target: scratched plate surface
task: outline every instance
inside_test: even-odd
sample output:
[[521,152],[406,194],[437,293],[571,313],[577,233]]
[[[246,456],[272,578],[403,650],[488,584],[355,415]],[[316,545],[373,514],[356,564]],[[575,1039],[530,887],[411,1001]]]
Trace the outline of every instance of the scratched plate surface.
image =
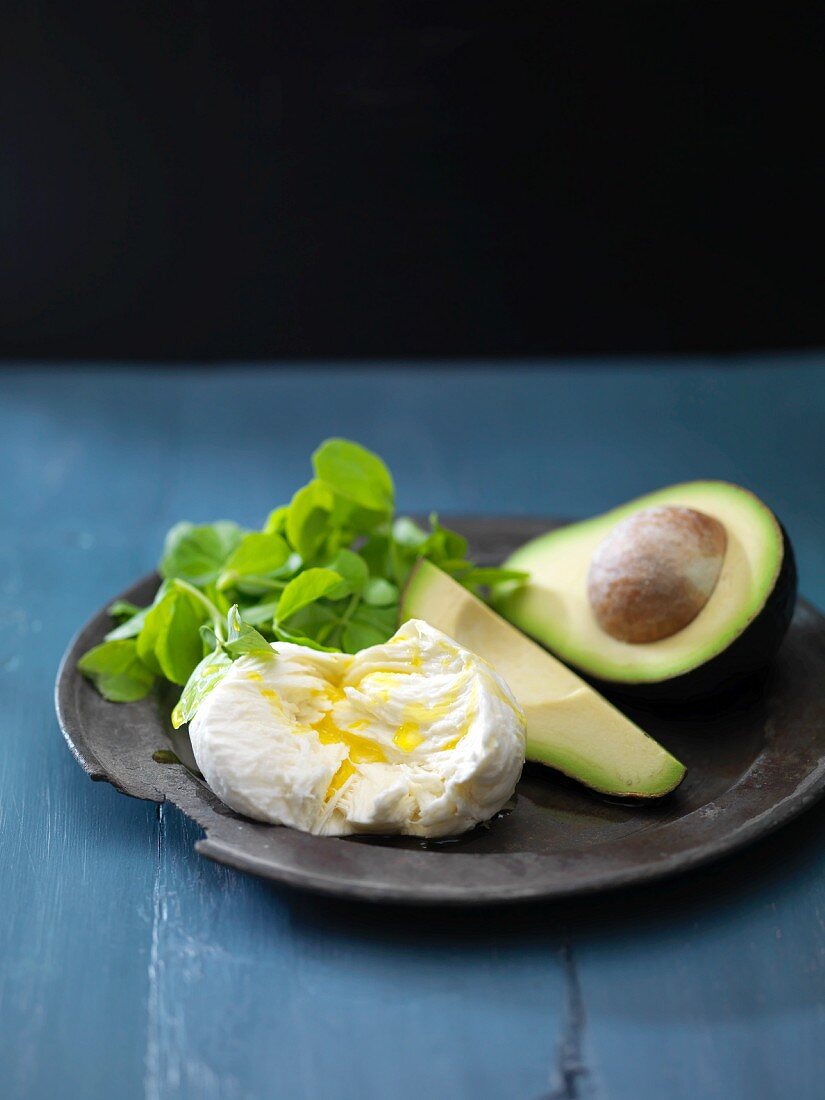
[[[152,757],[156,749],[173,748],[181,760],[193,762],[187,740],[172,730],[168,717],[174,698],[163,691],[137,704],[119,705],[105,702],[76,670],[78,656],[100,640],[112,623],[103,609],[77,635],[65,655],[57,680],[57,707],[61,728],[76,758],[93,779],[109,781],[122,792],[139,798],[174,802],[207,832],[196,848],[212,859],[274,880],[330,894],[380,901],[453,904],[479,904],[583,894],[658,878],[704,863],[745,845],[787,821],[821,796],[825,783],[825,618],[802,600],[775,664],[760,682],[724,704],[665,712],[620,703],[623,709],[688,765],[688,775],[679,790],[653,805],[636,806],[601,797],[550,770],[529,764],[520,782],[514,810],[457,841],[430,844],[409,838],[316,838],[290,829],[256,823],[230,812],[185,766],[156,763]],[[523,541],[553,525],[553,520],[454,519],[451,523],[468,536],[474,556],[482,563],[498,562]],[[150,574],[121,595],[140,604],[150,601],[159,580]]]

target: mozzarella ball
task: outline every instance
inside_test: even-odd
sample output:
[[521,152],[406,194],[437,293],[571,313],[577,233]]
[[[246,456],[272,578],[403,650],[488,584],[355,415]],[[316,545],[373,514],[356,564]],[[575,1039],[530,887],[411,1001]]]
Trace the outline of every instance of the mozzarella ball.
[[194,756],[208,784],[228,807],[251,818],[321,835],[388,834],[440,837],[457,835],[492,817],[512,795],[520,774],[525,754],[525,716],[502,678],[483,660],[425,622],[413,619],[404,624],[388,642],[351,655],[321,652],[289,643],[273,643],[273,658],[249,656],[238,659],[200,707],[189,729]]

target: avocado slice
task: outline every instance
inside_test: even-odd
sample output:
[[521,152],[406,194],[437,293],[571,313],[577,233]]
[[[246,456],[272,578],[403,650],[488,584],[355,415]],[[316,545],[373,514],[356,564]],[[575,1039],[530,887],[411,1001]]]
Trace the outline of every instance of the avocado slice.
[[525,712],[527,724],[527,760],[552,766],[595,790],[620,797],[657,798],[673,790],[685,776],[685,767],[574,673],[499,616],[467,590],[427,560],[421,560],[413,570],[401,598],[400,621],[420,617],[484,659],[504,677]]
[[[599,516],[555,530],[528,542],[508,558],[506,566],[530,572],[530,580],[520,588],[506,584],[495,593],[493,603],[503,616],[582,673],[624,693],[655,699],[686,700],[712,694],[739,683],[746,676],[765,667],[775,654],[791,620],[796,598],[796,570],[790,540],[771,510],[749,491],[723,481],[697,481],[666,487]],[[643,642],[611,635],[609,616],[600,618],[593,596],[594,571],[623,531],[643,511],[647,516],[670,512],[698,514],[705,523],[724,528],[726,540],[709,595],[690,622],[666,636]],[[600,572],[615,580],[615,555],[609,562],[614,574]],[[658,569],[654,554],[644,565]]]

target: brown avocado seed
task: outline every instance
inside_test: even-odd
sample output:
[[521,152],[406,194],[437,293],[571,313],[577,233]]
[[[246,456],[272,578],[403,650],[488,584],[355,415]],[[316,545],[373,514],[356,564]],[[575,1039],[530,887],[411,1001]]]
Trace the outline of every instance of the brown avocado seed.
[[628,643],[650,643],[669,637],[686,627],[703,609],[717,584],[726,550],[727,538],[724,526],[716,519],[687,507],[659,506],[641,510],[618,523],[596,549],[588,572],[588,594],[591,606],[601,628],[612,637]]

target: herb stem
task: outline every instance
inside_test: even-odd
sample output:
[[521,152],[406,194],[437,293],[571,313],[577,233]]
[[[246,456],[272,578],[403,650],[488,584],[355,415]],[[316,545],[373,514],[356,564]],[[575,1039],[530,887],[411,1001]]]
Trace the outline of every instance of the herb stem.
[[337,619],[324,625],[318,632],[317,641],[323,645],[329,638],[333,631],[341,630],[346,626],[361,600],[361,594],[356,592],[351,597],[349,602],[342,615]]
[[188,582],[180,578],[175,578],[173,584],[189,593],[194,598],[198,600],[208,611],[212,620],[215,633],[219,641],[224,641],[223,632],[223,617],[217,608],[207,596],[197,588]]

